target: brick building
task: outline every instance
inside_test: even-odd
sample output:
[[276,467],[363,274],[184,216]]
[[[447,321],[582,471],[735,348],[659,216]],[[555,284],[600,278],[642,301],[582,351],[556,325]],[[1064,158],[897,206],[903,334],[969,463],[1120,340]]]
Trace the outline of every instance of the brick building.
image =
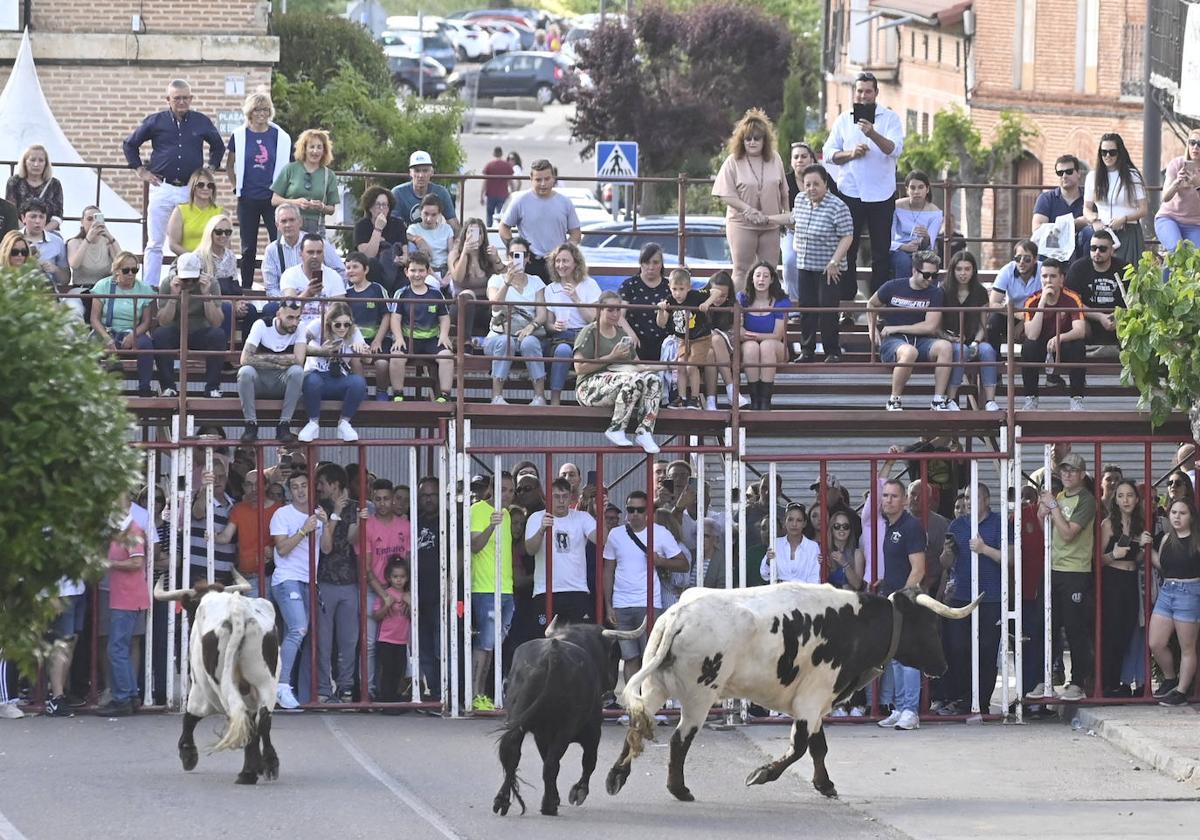
[[[850,106],[850,84],[857,73],[868,69],[880,79],[879,102],[897,111],[911,133],[929,134],[938,111],[952,104],[964,108],[987,141],[1004,110],[1021,113],[1038,134],[1028,140],[1025,154],[999,182],[1030,185],[1029,189],[988,196],[984,209],[983,236],[1026,236],[1038,186],[1053,180],[1053,160],[1060,154],[1073,153],[1092,167],[1101,134],[1114,130],[1122,135],[1136,165],[1142,160],[1142,63],[1145,16],[1145,0],[989,0],[985,3],[949,0],[830,0],[825,55],[827,125]],[[1167,128],[1163,133],[1162,163],[1183,153],[1183,143]]]
[[[272,68],[279,56],[278,39],[268,34],[270,3],[265,0],[209,0],[200,4],[178,0],[105,0],[99,3],[83,0],[0,0],[0,39],[0,86],[7,80],[20,43],[20,30],[27,24],[31,34],[34,57],[45,96],[65,134],[86,162],[125,167],[121,142],[148,113],[164,108],[166,84],[175,77],[189,80],[195,97],[193,107],[211,116],[225,135],[243,120],[241,108],[246,92],[270,83]],[[127,169],[104,174],[104,180],[136,208],[142,208],[141,182]],[[219,178],[219,200],[231,210],[236,204],[224,178]]]

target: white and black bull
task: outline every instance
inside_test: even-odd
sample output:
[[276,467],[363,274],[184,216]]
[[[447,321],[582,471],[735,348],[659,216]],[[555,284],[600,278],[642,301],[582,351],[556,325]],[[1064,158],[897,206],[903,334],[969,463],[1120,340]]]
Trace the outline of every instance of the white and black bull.
[[227,718],[226,731],[208,752],[230,749],[244,749],[244,765],[236,780],[238,784],[255,784],[261,774],[272,780],[278,778],[279,760],[271,741],[271,718],[279,677],[279,641],[275,626],[275,607],[265,599],[244,597],[250,586],[241,578],[236,586],[201,581],[194,588],[165,591],[160,580],[153,591],[157,601],[182,601],[192,618],[188,643],[191,683],[178,750],[184,771],[194,770],[199,758],[193,735],[196,725],[207,715],[221,715]]
[[612,640],[640,638],[646,625],[632,631],[608,630],[597,625],[576,623],[560,626],[556,617],[545,630],[545,638],[526,641],[515,651],[506,684],[507,719],[499,743],[499,757],[505,774],[503,783],[493,802],[493,812],[506,816],[514,796],[525,813],[525,805],[519,793],[517,773],[525,733],[532,733],[543,762],[543,797],[540,810],[543,815],[556,815],[560,801],[557,784],[561,760],[569,744],[578,743],[582,748],[582,776],[569,792],[569,803],[582,806],[589,792],[589,782],[597,762],[597,752],[601,735],[603,694],[614,689],[616,666]]
[[941,618],[965,619],[979,602],[954,610],[926,594],[904,591],[885,597],[841,590],[825,585],[785,583],[738,590],[691,589],[655,623],[644,656],[644,666],[631,678],[622,698],[631,719],[621,755],[607,775],[606,790],[616,795],[629,776],[632,759],[641,754],[644,738],[654,736],[653,714],[668,697],[680,701],[681,719],[671,738],[667,789],[681,801],[694,799],[684,780],[684,763],[692,741],[716,700],[740,697],[793,716],[790,747],[783,756],[754,770],[745,781],[749,785],[774,781],[808,750],[814,762],[813,786],[828,798],[838,795],[825,767],[827,745],[822,722],[833,706],[876,677],[891,658],[934,677],[947,670],[940,635]]

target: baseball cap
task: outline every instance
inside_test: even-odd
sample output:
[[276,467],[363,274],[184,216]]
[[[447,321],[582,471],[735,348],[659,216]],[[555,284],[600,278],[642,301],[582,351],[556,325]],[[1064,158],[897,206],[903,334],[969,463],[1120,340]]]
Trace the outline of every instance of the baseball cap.
[[[840,483],[834,474],[830,473],[826,475],[826,486],[831,488],[840,486]],[[819,479],[812,482],[809,486],[809,491],[817,490],[820,486],[820,481]]]
[[417,150],[410,155],[409,164],[410,168],[418,166],[426,165],[433,166],[432,158],[427,151]]
[[1076,453],[1070,453],[1063,457],[1058,466],[1059,469],[1068,468],[1080,471],[1086,471],[1086,465],[1082,456]]
[[203,269],[203,259],[198,255],[194,253],[185,253],[178,258],[176,264],[176,275],[182,279],[194,279],[200,277]]

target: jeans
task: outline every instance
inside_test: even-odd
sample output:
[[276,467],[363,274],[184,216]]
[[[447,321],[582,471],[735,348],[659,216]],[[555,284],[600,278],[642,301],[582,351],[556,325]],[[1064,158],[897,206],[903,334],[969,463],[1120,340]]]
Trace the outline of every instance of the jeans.
[[241,284],[244,289],[250,289],[253,284],[257,251],[258,234],[260,222],[265,226],[268,233],[268,242],[275,241],[278,235],[274,217],[274,210],[269,197],[264,199],[250,199],[239,197],[237,203],[237,213],[241,250],[240,259]]
[[147,241],[144,253],[142,280],[154,288],[158,288],[162,263],[162,251],[168,223],[171,215],[177,206],[187,202],[189,197],[189,186],[174,186],[164,182],[149,187],[146,215],[147,221]]
[[1171,218],[1157,215],[1154,220],[1154,231],[1161,244],[1164,251],[1170,252],[1175,250],[1182,241],[1189,241],[1198,248],[1200,248],[1200,225],[1179,222]]
[[[472,602],[473,621],[475,632],[475,649],[486,651],[495,650],[496,632],[494,616],[494,593],[475,592],[471,594]],[[502,642],[511,625],[515,604],[513,595],[501,593],[501,620],[502,624],[500,636]]]
[[317,677],[318,695],[322,697],[332,696],[333,692],[331,685],[331,663],[336,644],[336,673],[333,678],[338,691],[343,693],[351,690],[354,680],[359,622],[359,587],[354,584],[341,585],[318,582],[318,630],[317,653],[318,668]]
[[281,660],[280,683],[295,687],[299,684],[307,684],[306,674],[301,674],[299,682],[295,679],[294,670],[304,641],[308,631],[308,610],[309,584],[289,579],[271,587],[272,596],[283,624],[284,633],[281,645],[280,662]]
[[891,278],[908,277],[912,276],[912,259],[913,253],[898,249],[890,251],[889,259]]
[[922,681],[922,676],[919,669],[907,667],[892,659],[887,666],[891,672],[893,691],[893,707],[900,712],[909,711],[916,713],[919,707]]
[[[818,327],[820,331],[823,350],[826,355],[840,354],[839,314],[836,310],[825,312],[804,312],[801,316],[803,350],[810,353],[815,351]],[[828,283],[825,271],[798,270],[799,305],[803,307],[836,307],[839,303],[839,285]]]
[[112,673],[112,700],[114,704],[132,701],[137,695],[137,673],[135,664],[130,660],[130,649],[134,629],[141,612],[140,610],[129,610],[111,609],[108,642],[108,655],[110,660]]
[[853,221],[853,236],[848,256],[848,270],[842,275],[841,300],[853,300],[857,293],[857,259],[859,244],[864,228],[866,228],[871,241],[871,270],[870,293],[874,294],[890,277],[891,269],[890,253],[891,229],[895,208],[895,196],[882,201],[865,202],[856,197],[843,195],[843,200],[851,213]]
[[503,206],[506,200],[507,196],[501,197],[494,197],[488,196],[486,199],[486,226],[491,229],[496,214]]
[[282,398],[283,402],[280,418],[281,424],[290,423],[301,393],[304,369],[296,363],[287,368],[256,368],[246,364],[239,368],[237,378],[238,392],[244,418],[249,423],[257,423],[256,406],[256,398],[261,397]]
[[[150,391],[154,365],[154,355],[146,353],[136,355],[136,366],[140,392]],[[135,350],[152,350],[154,346],[152,337],[149,333],[145,333],[135,339]],[[111,334],[118,348],[131,331],[112,331]]]
[[1024,691],[1028,692],[1044,681],[1045,660],[1044,651],[1044,608],[1041,596],[1022,600],[1022,615],[1021,630],[1024,640],[1022,644],[1022,682]]
[[781,236],[782,265],[783,273],[783,283],[785,292],[791,300],[798,300],[800,296],[798,274],[797,258],[794,246],[794,232],[785,229]]
[[[188,338],[189,350],[219,351],[227,349],[226,336],[221,327],[204,326],[191,329]],[[171,324],[153,329],[152,338],[154,350],[178,350],[180,346],[180,330],[178,324]],[[176,387],[174,364],[177,358],[167,353],[162,353],[155,356],[155,363],[157,367],[160,387],[164,389]],[[224,358],[220,355],[208,355],[204,357],[205,367],[205,391],[219,390]]]
[[[520,340],[512,336],[511,344],[507,335],[491,333],[484,340],[484,350],[488,356],[517,355],[527,357],[538,357],[542,355],[542,346],[540,340],[532,335]],[[513,361],[505,359],[498,359],[492,362],[492,378],[498,380],[507,380]],[[545,363],[531,358],[525,362],[531,381],[538,381],[545,378]],[[564,374],[563,379],[564,385],[566,378]]]
[[[971,369],[978,372],[982,386],[986,388],[996,387],[999,376],[998,354],[996,348],[986,341],[981,341],[976,345],[978,353],[977,359],[972,360],[983,363],[980,367]],[[960,355],[957,351],[962,349],[962,345],[956,345],[956,357]],[[963,358],[959,360],[972,361],[968,359]]]
[[310,370],[304,375],[303,392],[305,408],[310,422],[316,422],[319,416],[321,400],[326,399],[343,401],[339,417],[348,420],[353,418],[366,395],[367,386],[364,377],[358,374],[349,374],[336,376],[327,371]]
[[546,355],[552,355],[556,360],[551,364],[550,375],[550,390],[555,391],[560,391],[564,389],[570,371],[572,367],[572,359],[574,351],[574,342],[579,330],[571,329],[555,334],[546,340],[545,346],[548,351]]

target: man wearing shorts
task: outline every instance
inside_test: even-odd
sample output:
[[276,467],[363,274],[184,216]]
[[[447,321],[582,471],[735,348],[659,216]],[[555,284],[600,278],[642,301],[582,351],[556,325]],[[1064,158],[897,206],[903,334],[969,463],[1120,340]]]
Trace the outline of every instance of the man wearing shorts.
[[497,642],[495,606],[497,550],[499,554],[500,576],[501,628],[499,635],[501,644],[511,625],[514,610],[511,521],[507,508],[513,503],[514,485],[511,475],[505,471],[501,475],[501,497],[499,511],[494,507],[494,489],[491,477],[477,476],[471,480],[471,491],[476,500],[470,507],[471,551],[471,606],[475,638],[472,652],[473,684],[476,695],[473,702],[475,710],[487,710],[495,707],[486,694],[486,683]]
[[47,639],[52,645],[48,661],[47,674],[51,692],[45,704],[44,715],[54,717],[73,717],[65,699],[65,687],[73,656],[78,635],[84,628],[86,613],[85,587],[82,583],[64,578],[59,581],[58,596],[62,609],[48,630]]
[[[646,560],[650,547],[647,516],[648,498],[644,491],[633,491],[626,498],[626,525],[613,528],[608,534],[604,549],[604,588],[606,603],[606,623],[621,630],[635,630],[646,618],[647,594],[652,581],[653,587],[652,603],[656,613],[662,609],[661,588],[658,574],[648,581]],[[677,541],[665,527],[656,523],[653,530],[654,566],[663,572],[688,571],[689,563]],[[619,641],[626,682],[640,669],[648,635],[644,633],[639,639]]]

